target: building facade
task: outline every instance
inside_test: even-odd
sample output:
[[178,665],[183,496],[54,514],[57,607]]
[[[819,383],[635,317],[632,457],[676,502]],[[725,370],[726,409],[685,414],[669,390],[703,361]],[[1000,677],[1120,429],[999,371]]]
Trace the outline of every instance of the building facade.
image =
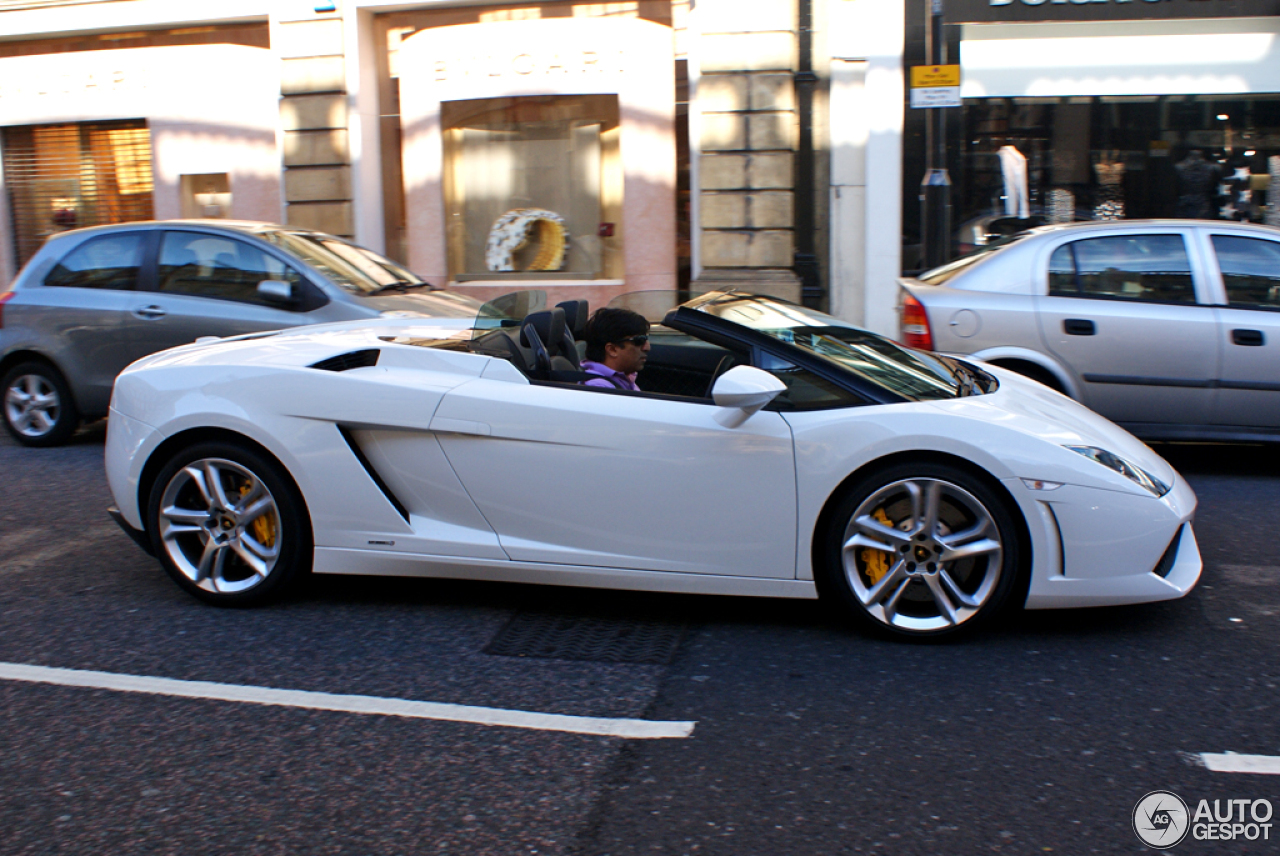
[[918,264],[926,109],[909,108],[908,69],[925,62],[924,36],[931,12],[940,8],[947,60],[961,66],[963,107],[942,108],[956,253],[995,216],[1024,221],[1120,216],[1276,217],[1268,189],[1280,183],[1280,113],[1280,0],[718,0],[487,2],[468,0],[226,0],[214,5],[167,0],[0,0],[0,273],[7,281],[51,232],[84,225],[145,218],[218,217],[284,222],[346,236],[408,264],[426,279],[483,297],[518,288],[545,288],[553,298],[584,297],[595,307],[626,291],[740,286],[810,303],[879,332],[896,334],[896,276]]

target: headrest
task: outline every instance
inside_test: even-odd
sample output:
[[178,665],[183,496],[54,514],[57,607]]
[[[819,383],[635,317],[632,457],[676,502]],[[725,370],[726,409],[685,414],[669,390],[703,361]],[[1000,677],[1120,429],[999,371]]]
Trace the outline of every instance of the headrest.
[[589,314],[588,301],[581,299],[561,302],[555,307],[564,311],[566,327],[572,335],[575,340],[583,339],[586,325]]
[[525,327],[531,326],[543,344],[549,347],[559,343],[563,338],[566,327],[564,310],[559,307],[532,313],[527,316],[521,326],[521,344],[526,347],[531,347],[532,343],[526,340]]

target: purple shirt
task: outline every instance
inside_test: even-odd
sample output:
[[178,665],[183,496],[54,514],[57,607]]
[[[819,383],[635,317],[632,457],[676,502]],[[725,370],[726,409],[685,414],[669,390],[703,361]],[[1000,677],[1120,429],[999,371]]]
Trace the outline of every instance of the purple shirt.
[[584,372],[600,376],[582,382],[582,385],[597,387],[623,389],[635,391],[640,391],[635,381],[637,373],[623,374],[601,363],[589,360],[583,360],[580,367]]

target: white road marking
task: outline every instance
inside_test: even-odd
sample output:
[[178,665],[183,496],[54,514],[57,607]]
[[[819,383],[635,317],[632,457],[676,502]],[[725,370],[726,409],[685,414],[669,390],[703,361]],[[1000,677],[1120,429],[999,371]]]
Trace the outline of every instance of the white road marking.
[[697,722],[689,721],[657,721],[550,714],[474,706],[260,687],[48,667],[0,662],[0,679],[119,691],[354,713],[393,716],[636,739],[686,738],[690,736]]
[[1273,774],[1280,775],[1280,757],[1274,756],[1238,754],[1230,753],[1217,754],[1211,753],[1200,753],[1200,758],[1208,770],[1216,772],[1261,774]]

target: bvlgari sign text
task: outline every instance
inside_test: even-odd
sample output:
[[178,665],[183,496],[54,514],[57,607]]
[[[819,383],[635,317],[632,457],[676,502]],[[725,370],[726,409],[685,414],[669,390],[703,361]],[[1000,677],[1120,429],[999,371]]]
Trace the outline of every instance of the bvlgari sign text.
[[466,55],[437,59],[432,63],[433,79],[438,82],[468,78],[527,78],[543,76],[566,77],[617,73],[622,72],[624,52],[620,50],[585,50],[559,52],[527,50],[504,54]]

